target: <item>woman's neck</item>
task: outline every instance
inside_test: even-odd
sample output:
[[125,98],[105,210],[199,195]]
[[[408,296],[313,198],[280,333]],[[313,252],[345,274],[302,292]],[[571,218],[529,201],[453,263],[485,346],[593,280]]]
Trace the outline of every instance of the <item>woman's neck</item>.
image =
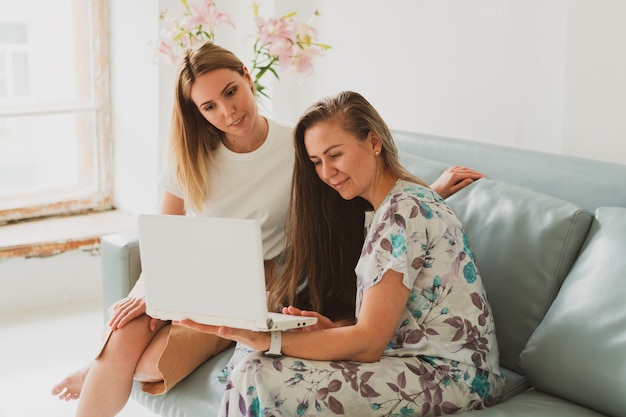
[[256,119],[252,130],[249,135],[241,137],[234,137],[225,135],[222,141],[225,147],[231,151],[237,153],[247,153],[252,152],[261,147],[267,138],[269,131],[269,122],[263,117],[259,115]]
[[377,178],[372,189],[371,196],[367,199],[376,211],[380,205],[381,205],[391,191],[394,186],[399,178],[396,176],[389,173],[384,173]]

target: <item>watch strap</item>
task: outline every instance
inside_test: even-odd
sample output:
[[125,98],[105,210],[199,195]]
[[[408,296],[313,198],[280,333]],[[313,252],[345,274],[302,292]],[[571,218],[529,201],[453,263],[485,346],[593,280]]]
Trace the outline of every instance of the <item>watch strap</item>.
[[270,338],[270,349],[263,353],[265,356],[274,357],[278,357],[282,356],[281,350],[282,344],[282,331],[271,331]]

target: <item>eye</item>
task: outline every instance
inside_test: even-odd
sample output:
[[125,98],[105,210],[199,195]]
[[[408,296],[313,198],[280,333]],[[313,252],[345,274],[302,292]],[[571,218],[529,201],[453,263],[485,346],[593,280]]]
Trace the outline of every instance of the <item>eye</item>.
[[333,153],[329,155],[329,158],[332,160],[336,159],[341,156],[341,153]]
[[237,89],[238,88],[234,87],[230,89],[225,93],[226,97],[231,97],[236,94]]
[[215,104],[209,104],[207,105],[202,109],[206,112],[213,110],[215,108]]

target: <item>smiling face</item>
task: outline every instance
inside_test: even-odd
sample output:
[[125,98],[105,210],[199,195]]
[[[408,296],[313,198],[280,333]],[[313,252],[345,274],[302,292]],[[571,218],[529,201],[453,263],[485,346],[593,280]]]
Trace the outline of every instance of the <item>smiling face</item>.
[[197,77],[190,90],[192,100],[205,119],[214,126],[225,133],[227,138],[236,137],[244,137],[252,134],[257,120],[258,112],[252,88],[252,81],[245,67],[243,76],[237,72],[229,69],[219,69],[207,72]]
[[315,124],[304,132],[304,142],[309,158],[314,165],[317,174],[322,181],[337,191],[345,200],[350,200],[358,196],[362,197],[374,205],[377,200],[376,180],[379,173],[377,153],[381,151],[381,143],[371,132],[365,140],[360,140],[353,135],[345,131],[337,121],[326,121]]

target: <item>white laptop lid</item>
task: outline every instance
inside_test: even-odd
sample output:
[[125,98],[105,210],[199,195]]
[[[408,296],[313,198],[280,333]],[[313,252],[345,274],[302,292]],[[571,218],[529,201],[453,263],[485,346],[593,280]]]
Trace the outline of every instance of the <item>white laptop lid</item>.
[[138,216],[138,226],[142,275],[145,282],[146,307],[148,315],[166,320],[178,320],[188,318],[201,323],[265,331],[270,330],[284,330],[314,324],[317,320],[274,313],[268,315],[267,308],[262,243],[260,226],[256,220],[242,219],[145,214]]

